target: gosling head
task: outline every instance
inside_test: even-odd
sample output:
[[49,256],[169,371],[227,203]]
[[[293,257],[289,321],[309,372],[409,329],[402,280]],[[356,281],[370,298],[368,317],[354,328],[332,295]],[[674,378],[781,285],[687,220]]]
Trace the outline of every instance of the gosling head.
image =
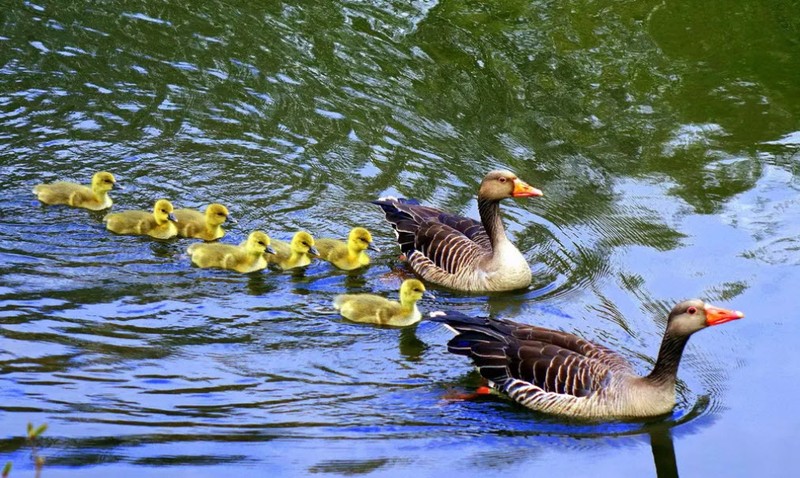
[[292,251],[302,254],[309,254],[315,256],[319,256],[319,252],[315,246],[315,242],[312,236],[308,232],[300,231],[295,234],[291,242],[291,247]]
[[479,190],[479,197],[483,199],[494,200],[498,201],[505,198],[516,197],[514,198],[543,196],[542,191],[531,186],[517,177],[514,173],[506,170],[495,170],[488,173],[482,181]]
[[230,220],[232,222],[231,218],[229,216],[229,211],[224,205],[216,203],[207,205],[205,212],[206,222],[212,226],[216,226],[220,225],[225,222]]
[[275,254],[274,250],[270,245],[271,241],[268,235],[262,231],[257,230],[250,233],[246,242],[246,248],[256,254]]
[[177,220],[173,213],[174,208],[170,201],[164,199],[160,199],[155,203],[153,211],[154,216],[157,224],[163,224],[168,221],[177,222]]
[[92,178],[92,190],[98,193],[105,193],[113,189],[121,189],[121,186],[117,185],[115,178],[111,173],[105,171],[101,171],[94,174]]
[[432,294],[426,294],[426,289],[423,283],[417,279],[407,279],[402,284],[400,290],[400,301],[405,303],[410,302],[414,303],[421,299],[426,295],[432,298]]
[[743,318],[744,314],[740,311],[730,310],[721,308],[707,304],[698,299],[694,299],[681,302],[674,306],[669,315],[667,321],[667,333],[673,337],[680,336],[688,336],[696,332],[709,326],[717,325]]
[[351,230],[348,237],[348,242],[352,250],[361,251],[368,249],[379,251],[379,249],[373,244],[373,240],[371,234],[367,229],[360,227],[356,227]]

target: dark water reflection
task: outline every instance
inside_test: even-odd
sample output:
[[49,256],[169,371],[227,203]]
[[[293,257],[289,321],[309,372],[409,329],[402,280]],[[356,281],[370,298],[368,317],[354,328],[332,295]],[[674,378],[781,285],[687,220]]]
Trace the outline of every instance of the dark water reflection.
[[[570,467],[603,476],[780,475],[794,463],[796,371],[800,366],[794,347],[800,238],[798,44],[800,25],[785,2],[676,5],[653,2],[342,2],[63,4],[18,3],[0,13],[0,424],[0,458],[31,469],[23,434],[27,421],[51,425],[42,443],[47,475],[156,475],[174,469],[197,477],[267,469],[279,476],[307,474],[394,476],[469,473],[489,468],[511,474]],[[681,366],[678,405],[673,415],[644,423],[581,424],[539,416],[497,397],[471,402],[447,402],[447,391],[472,389],[479,381],[466,362],[444,351],[448,333],[430,323],[403,330],[362,327],[344,322],[329,309],[333,296],[344,291],[395,294],[403,276],[391,232],[368,200],[386,194],[407,196],[476,217],[475,189],[485,170],[508,167],[545,192],[545,198],[505,204],[506,227],[532,265],[535,280],[529,290],[486,296],[440,291],[423,309],[451,308],[570,330],[619,350],[645,372],[659,346],[665,312],[679,299],[697,296],[746,311],[747,319],[694,337]],[[257,227],[285,240],[300,228],[321,236],[343,236],[356,224],[371,229],[383,251],[366,270],[342,273],[318,263],[303,271],[238,275],[192,268],[183,251],[191,241],[112,236],[103,229],[101,213],[41,206],[29,192],[34,183],[59,179],[86,181],[98,169],[112,170],[128,188],[115,195],[115,209],[146,208],[162,196],[185,208],[222,201],[239,221],[226,239],[236,243]]]

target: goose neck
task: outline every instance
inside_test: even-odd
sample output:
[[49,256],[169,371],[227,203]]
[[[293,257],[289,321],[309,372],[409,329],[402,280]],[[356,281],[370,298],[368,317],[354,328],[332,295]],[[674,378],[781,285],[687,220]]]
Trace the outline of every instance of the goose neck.
[[500,213],[499,201],[478,197],[478,208],[482,223],[490,239],[493,249],[501,242],[507,241],[504,227]]
[[648,381],[656,385],[666,385],[675,383],[680,362],[685,347],[688,341],[689,336],[673,336],[668,330],[664,336],[655,365],[651,373],[646,377]]

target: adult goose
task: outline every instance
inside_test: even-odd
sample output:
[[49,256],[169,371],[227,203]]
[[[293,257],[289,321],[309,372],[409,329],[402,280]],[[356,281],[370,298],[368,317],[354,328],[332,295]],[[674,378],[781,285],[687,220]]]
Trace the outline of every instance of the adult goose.
[[675,386],[678,367],[685,346],[691,334],[707,327],[743,318],[742,312],[718,308],[696,299],[678,303],[670,312],[657,360],[650,374],[640,377],[622,356],[600,345],[594,344],[569,333],[503,320],[470,317],[457,312],[433,312],[430,320],[444,323],[458,334],[448,342],[448,351],[470,357],[490,386],[524,406],[540,412],[589,419],[606,419],[656,416],[670,412],[675,404]]
[[386,218],[395,231],[399,245],[411,268],[424,280],[453,289],[472,292],[506,291],[527,287],[531,281],[531,270],[523,255],[508,239],[499,213],[499,204],[502,199],[541,196],[542,192],[521,180],[510,171],[496,170],[488,173],[481,182],[478,193],[478,206],[481,222],[420,205],[416,200],[386,197],[372,202],[382,208]]

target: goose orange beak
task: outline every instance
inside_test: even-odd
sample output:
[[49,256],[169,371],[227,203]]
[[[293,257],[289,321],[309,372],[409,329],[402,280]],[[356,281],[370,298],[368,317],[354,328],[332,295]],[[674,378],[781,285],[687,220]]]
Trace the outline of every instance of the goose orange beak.
[[531,186],[525,182],[519,179],[515,179],[513,182],[513,186],[512,197],[529,197],[544,196],[542,191]]
[[730,310],[708,305],[705,306],[706,320],[706,325],[709,326],[717,325],[743,318],[744,317],[744,313],[740,311]]

